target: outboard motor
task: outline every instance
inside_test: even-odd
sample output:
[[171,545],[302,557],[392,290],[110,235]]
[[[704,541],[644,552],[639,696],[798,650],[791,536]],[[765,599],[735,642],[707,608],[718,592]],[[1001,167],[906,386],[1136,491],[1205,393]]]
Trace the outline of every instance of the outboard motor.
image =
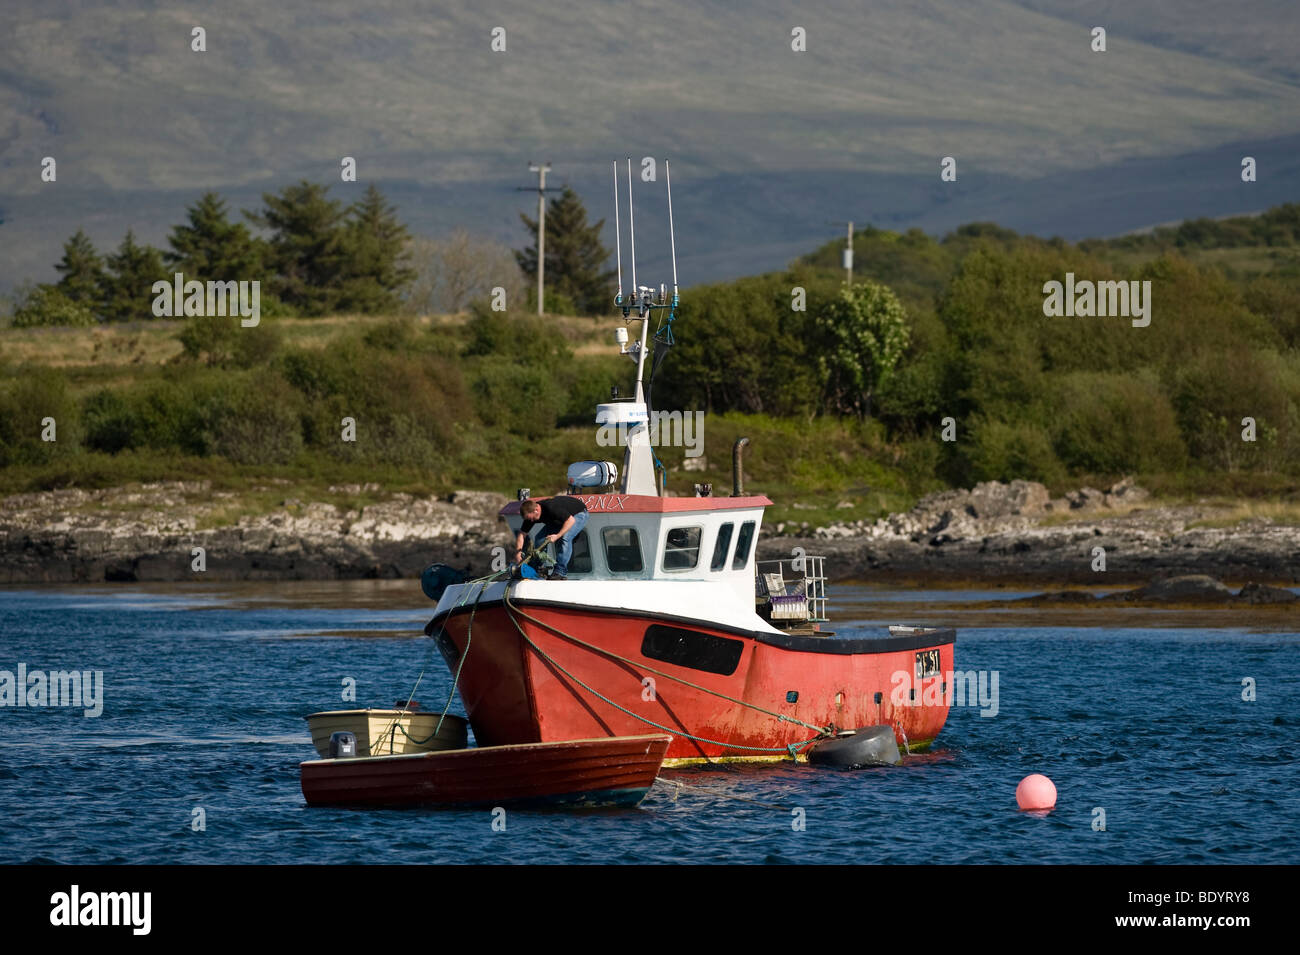
[[424,593],[434,602],[438,602],[447,588],[453,585],[466,582],[469,578],[467,572],[439,563],[434,563],[425,568],[421,576],[421,586]]
[[329,742],[329,758],[353,758],[357,756],[357,743],[355,734],[349,731],[338,731],[331,734]]

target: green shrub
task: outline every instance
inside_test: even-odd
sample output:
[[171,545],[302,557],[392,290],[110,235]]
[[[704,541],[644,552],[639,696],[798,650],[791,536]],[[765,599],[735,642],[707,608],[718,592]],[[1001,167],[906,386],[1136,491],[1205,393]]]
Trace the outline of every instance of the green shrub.
[[300,397],[280,376],[260,374],[233,380],[219,407],[215,408],[211,417],[212,451],[237,464],[258,465],[282,464],[292,460],[303,447],[302,429],[299,410]]
[[194,360],[203,360],[209,365],[248,368],[274,361],[282,346],[283,336],[277,324],[263,318],[257,326],[243,327],[238,316],[205,316],[188,318],[177,336],[187,357]]
[[[1173,388],[1173,405],[1193,459],[1206,468],[1231,471],[1240,468],[1278,469],[1300,465],[1300,359],[1283,357],[1272,351],[1250,349],[1243,345],[1212,355],[1205,355],[1178,372]],[[1253,443],[1242,439],[1245,417],[1256,421],[1256,439]]]
[[531,316],[523,316],[493,311],[476,302],[470,309],[470,317],[466,326],[468,341],[464,353],[467,357],[493,356],[507,358],[526,364],[534,364],[556,369],[573,357],[568,344],[553,326],[544,320]]
[[12,323],[14,327],[58,326],[85,327],[96,325],[95,315],[87,306],[70,298],[56,287],[49,285],[38,285],[14,311]]
[[91,450],[114,454],[124,450],[139,447],[144,441],[143,429],[140,421],[126,395],[120,389],[101,389],[88,396],[84,403],[83,416],[85,431],[85,444]]
[[[0,466],[48,463],[56,459],[72,455],[80,448],[82,436],[80,410],[70,391],[66,377],[58,369],[38,368],[24,369],[13,382],[0,386]],[[45,440],[45,434],[51,434],[53,440]]]
[[415,324],[410,317],[398,317],[386,321],[367,330],[362,337],[363,342],[370,347],[386,351],[412,351],[417,339]]
[[986,480],[1010,481],[1016,479],[1036,480],[1045,483],[1057,483],[1066,473],[1055,454],[1048,433],[1042,428],[1022,422],[1009,422],[977,415],[971,422],[969,439],[963,448],[970,472],[961,483],[967,485]]
[[1119,374],[1081,372],[1067,376],[1060,385],[1060,413],[1053,443],[1062,462],[1072,470],[1116,475],[1132,472],[1146,472],[1179,469],[1186,465],[1186,449],[1172,405],[1152,377],[1131,377]]
[[[819,371],[809,315],[817,312],[838,293],[836,284],[824,280],[819,284],[780,273],[690,289],[683,292],[677,343],[663,365],[655,386],[657,403],[660,407],[801,416],[813,415],[822,409],[823,377]],[[792,289],[795,285],[806,289],[806,312],[792,311]]]
[[[610,401],[610,386],[619,385],[621,394],[627,396],[631,391],[631,383],[635,366],[627,358],[620,356],[584,357],[573,359],[561,381],[565,399],[558,424],[565,427],[576,426],[588,426],[594,429],[596,405]],[[652,392],[652,400],[657,404],[662,400],[656,392]],[[670,401],[670,396],[664,395],[662,401]]]
[[472,385],[479,417],[488,427],[503,427],[513,434],[534,436],[554,430],[560,414],[566,407],[566,396],[552,371],[535,365],[521,365],[508,358],[492,357],[479,360]]

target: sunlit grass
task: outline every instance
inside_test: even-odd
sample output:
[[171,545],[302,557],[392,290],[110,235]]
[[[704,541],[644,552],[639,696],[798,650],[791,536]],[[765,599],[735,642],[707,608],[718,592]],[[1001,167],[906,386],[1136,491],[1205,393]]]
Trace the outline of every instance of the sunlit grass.
[[1217,510],[1216,515],[1190,523],[1189,528],[1223,529],[1236,527],[1249,522],[1263,521],[1282,526],[1300,527],[1300,501],[1290,500],[1242,500],[1216,499],[1206,503]]

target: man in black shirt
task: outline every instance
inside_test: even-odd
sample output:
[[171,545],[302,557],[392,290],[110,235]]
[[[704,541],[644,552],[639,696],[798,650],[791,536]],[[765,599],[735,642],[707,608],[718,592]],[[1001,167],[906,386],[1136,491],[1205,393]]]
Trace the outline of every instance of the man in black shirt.
[[556,565],[549,578],[555,580],[565,580],[572,549],[572,541],[581,531],[587,522],[588,512],[584,503],[578,498],[565,495],[559,495],[543,501],[524,500],[520,505],[520,514],[524,519],[516,538],[516,562],[522,561],[525,536],[538,522],[543,525],[543,536],[538,542],[556,542]]

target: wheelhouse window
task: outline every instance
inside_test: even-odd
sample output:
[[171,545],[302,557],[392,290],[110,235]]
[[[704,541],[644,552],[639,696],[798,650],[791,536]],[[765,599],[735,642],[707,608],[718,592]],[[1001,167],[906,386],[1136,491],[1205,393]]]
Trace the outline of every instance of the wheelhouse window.
[[696,631],[661,625],[651,625],[644,635],[641,651],[644,656],[650,659],[721,675],[730,675],[736,671],[745,646],[742,641]]
[[662,566],[664,571],[675,571],[692,569],[698,565],[702,527],[677,527],[666,530]]
[[732,570],[743,570],[748,564],[750,551],[757,522],[748,521],[743,523],[739,532],[735,553],[732,564]]
[[568,569],[568,574],[587,574],[592,572],[593,564],[589,540],[586,530],[582,530],[574,539],[572,543],[572,549]]
[[722,525],[719,529],[716,540],[710,568],[712,572],[724,570],[735,524],[729,522]]
[[603,529],[602,536],[606,563],[609,571],[616,573],[637,573],[643,570],[642,554],[637,531],[630,527],[612,527]]

